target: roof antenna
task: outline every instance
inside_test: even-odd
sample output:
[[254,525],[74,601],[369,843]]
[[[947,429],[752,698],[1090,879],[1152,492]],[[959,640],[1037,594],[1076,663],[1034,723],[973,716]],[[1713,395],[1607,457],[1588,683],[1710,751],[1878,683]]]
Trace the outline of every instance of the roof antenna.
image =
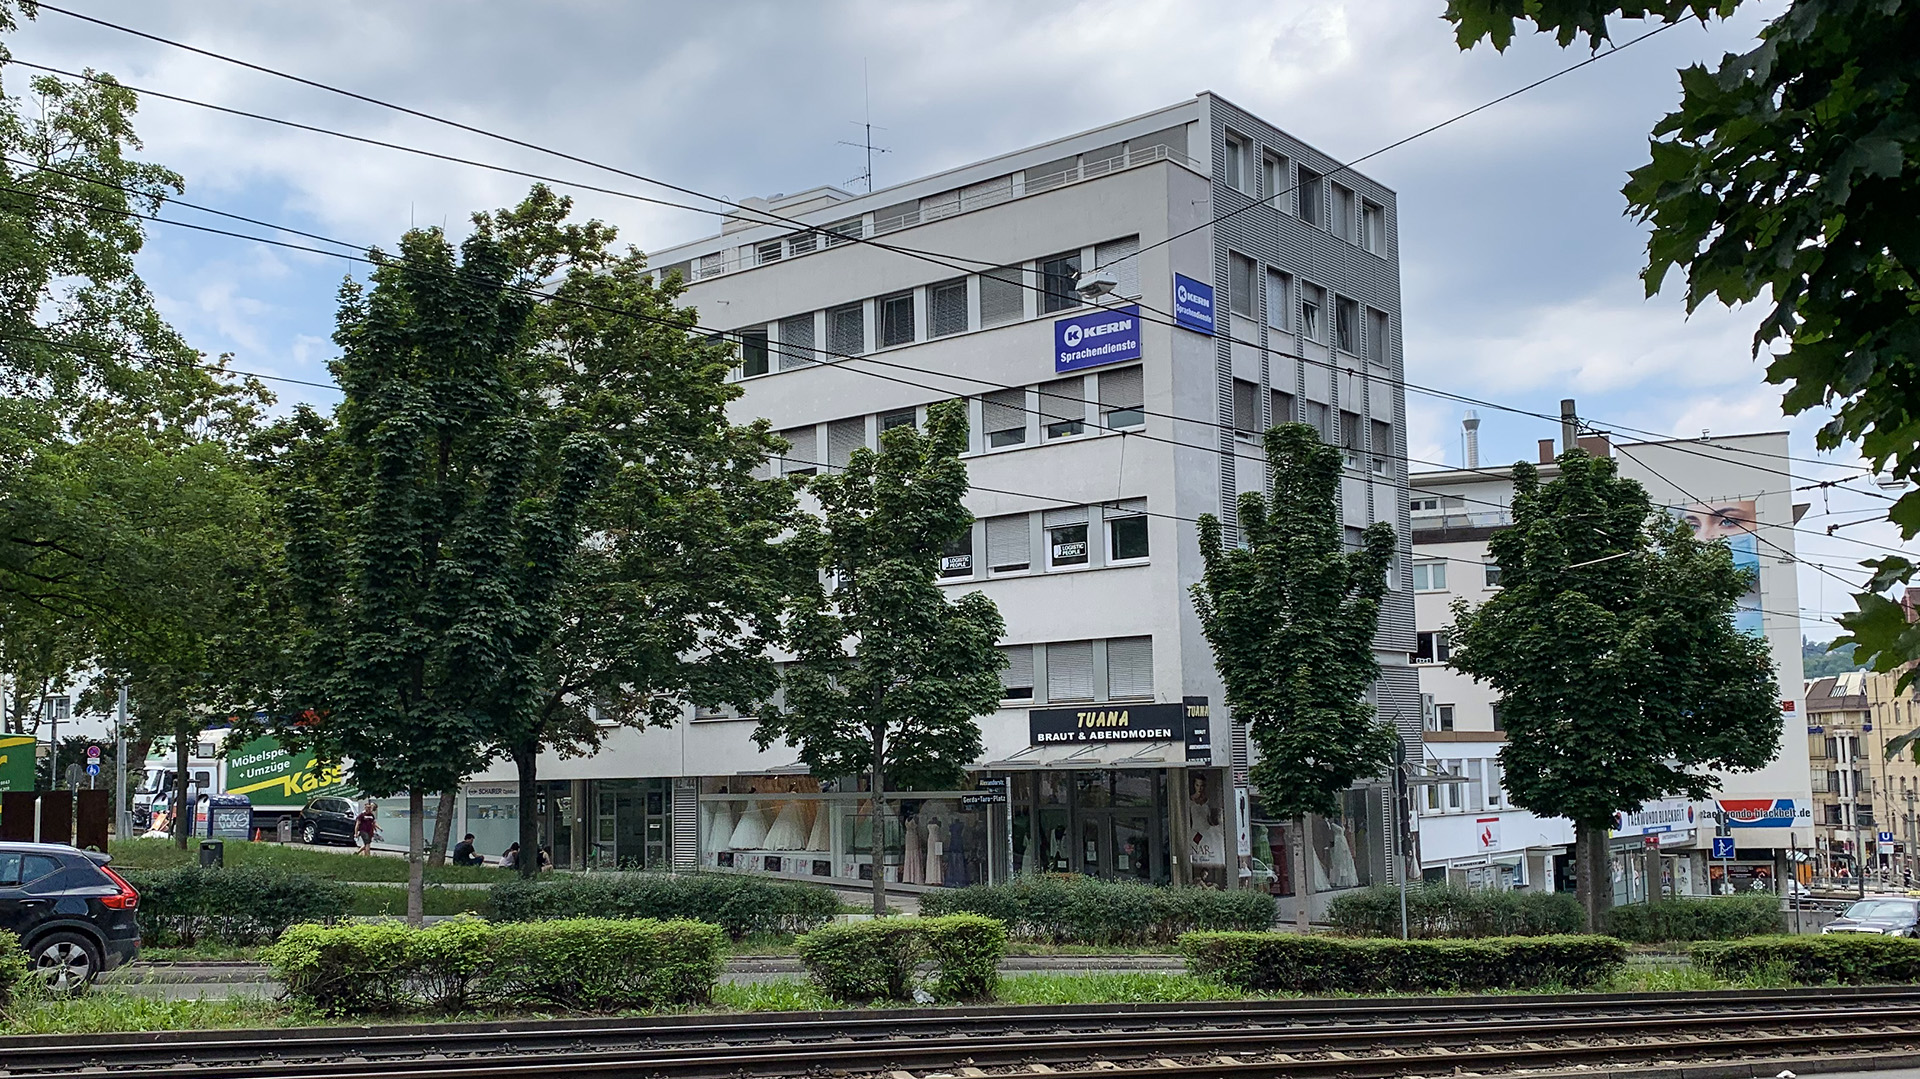
[[862,122],[852,122],[864,128],[864,142],[855,142],[844,140],[838,140],[839,145],[846,145],[864,149],[866,153],[864,173],[851,179],[847,182],[864,181],[866,193],[871,193],[873,189],[873,156],[876,152],[883,153],[890,152],[889,148],[874,146],[872,138],[872,133],[876,126],[871,123],[871,111],[870,88],[867,69],[867,60],[863,58],[863,96],[865,100],[866,119]]

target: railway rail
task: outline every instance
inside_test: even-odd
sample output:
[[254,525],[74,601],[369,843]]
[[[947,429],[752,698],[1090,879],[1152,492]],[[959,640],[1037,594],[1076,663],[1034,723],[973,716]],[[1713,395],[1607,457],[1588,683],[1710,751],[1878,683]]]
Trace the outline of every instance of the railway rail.
[[1108,1079],[1137,1076],[1385,1077],[1615,1069],[1637,1077],[1685,1067],[1687,1075],[1776,1074],[1784,1060],[1801,1074],[1894,1061],[1920,1064],[1920,986],[1708,993],[1312,1000],[1054,1007],[1009,1007],[665,1017],[473,1024],[127,1035],[87,1041],[39,1036],[0,1039],[0,1075],[25,1079],[99,1079],[117,1072],[149,1079],[549,1079],[563,1075],[656,1079],[734,1079],[752,1076],[870,1076],[888,1079],[971,1079],[983,1076],[1087,1071]]

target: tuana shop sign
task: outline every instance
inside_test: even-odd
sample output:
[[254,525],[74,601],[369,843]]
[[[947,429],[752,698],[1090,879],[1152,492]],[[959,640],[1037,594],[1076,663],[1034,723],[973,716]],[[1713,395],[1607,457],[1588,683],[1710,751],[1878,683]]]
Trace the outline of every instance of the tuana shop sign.
[[1135,705],[1035,709],[1029,710],[1030,744],[1038,745],[1134,741],[1173,741],[1187,738],[1187,704],[1139,704]]

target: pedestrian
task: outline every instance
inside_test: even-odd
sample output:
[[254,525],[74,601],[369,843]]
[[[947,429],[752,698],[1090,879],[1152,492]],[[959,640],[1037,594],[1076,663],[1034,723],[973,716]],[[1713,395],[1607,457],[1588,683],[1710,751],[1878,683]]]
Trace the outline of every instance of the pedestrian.
[[467,833],[463,839],[454,846],[452,853],[453,864],[459,866],[471,866],[484,864],[482,859],[477,855],[474,842],[475,838],[472,833]]
[[358,855],[371,855],[372,845],[377,832],[377,819],[375,803],[370,800],[364,803],[355,821],[355,834],[359,844]]
[[515,842],[503,852],[501,859],[501,865],[510,868],[517,867],[520,850],[520,845]]
[[550,851],[550,847],[542,846],[538,851],[538,871],[544,872],[551,871],[554,867],[554,863]]

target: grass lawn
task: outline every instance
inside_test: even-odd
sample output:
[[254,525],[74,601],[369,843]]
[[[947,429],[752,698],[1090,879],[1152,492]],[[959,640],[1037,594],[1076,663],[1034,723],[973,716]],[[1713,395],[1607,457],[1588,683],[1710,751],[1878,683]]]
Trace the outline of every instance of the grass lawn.
[[[345,848],[230,840],[225,843],[225,861],[228,866],[265,865],[312,873],[339,881],[404,883],[409,870],[405,858],[386,856],[360,856]],[[198,845],[186,851],[178,850],[169,839],[129,839],[112,842],[110,849],[115,867],[141,870],[160,869],[198,863]],[[486,884],[504,881],[513,874],[507,868],[446,865],[426,870],[428,882]]]

